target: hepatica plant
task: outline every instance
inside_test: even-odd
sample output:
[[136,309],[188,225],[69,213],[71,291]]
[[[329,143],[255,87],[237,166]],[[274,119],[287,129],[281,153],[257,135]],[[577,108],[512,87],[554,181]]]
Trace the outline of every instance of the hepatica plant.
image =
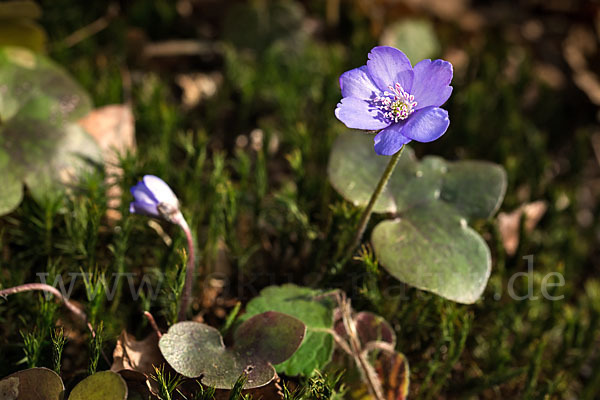
[[184,293],[180,307],[179,316],[180,320],[184,319],[192,294],[193,282],[195,270],[194,244],[191,231],[179,207],[179,200],[170,187],[161,179],[152,175],[145,175],[141,181],[130,189],[134,199],[130,204],[130,212],[163,219],[169,222],[180,226],[187,237],[189,255],[184,289]]
[[340,136],[334,145],[328,167],[328,176],[335,189],[348,200],[359,206],[366,206],[348,253],[350,257],[361,240],[372,212],[390,214],[393,219],[379,223],[372,232],[372,244],[381,264],[394,276],[404,282],[461,303],[472,303],[479,298],[485,287],[491,271],[491,257],[486,242],[466,224],[469,220],[491,217],[501,204],[506,188],[506,174],[502,167],[491,163],[471,161],[448,162],[438,157],[427,157],[418,162],[411,150],[402,151],[410,141],[430,142],[442,136],[449,127],[448,112],[440,107],[451,95],[452,64],[442,60],[422,60],[413,67],[403,52],[390,47],[376,47],[370,53],[367,65],[341,74],[340,83],[343,98],[335,110],[335,116],[350,128],[377,131],[374,137],[374,152],[370,148],[371,137],[351,133]]

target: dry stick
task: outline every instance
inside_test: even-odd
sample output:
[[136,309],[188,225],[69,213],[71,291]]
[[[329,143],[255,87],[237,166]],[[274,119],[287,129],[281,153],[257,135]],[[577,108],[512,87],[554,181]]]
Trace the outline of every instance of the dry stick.
[[385,188],[387,183],[391,176],[398,161],[399,160],[405,146],[403,145],[398,152],[392,156],[371,197],[367,206],[363,212],[359,223],[358,228],[347,254],[342,264],[345,264],[352,256],[355,250],[359,245],[370,218],[375,204],[378,199]]
[[7,297],[7,296],[23,292],[34,291],[41,291],[48,292],[61,299],[64,304],[69,310],[86,324],[93,337],[97,336],[93,328],[89,322],[86,314],[72,303],[58,290],[54,287],[43,283],[30,283],[2,290],[0,290],[0,297]]
[[109,23],[119,14],[119,5],[116,3],[111,3],[108,7],[106,14],[90,24],[76,31],[65,38],[63,42],[67,48],[70,48],[91,36],[96,34],[108,27]]
[[338,298],[338,303],[342,313],[342,320],[349,339],[348,341],[352,352],[352,355],[366,383],[370,393],[377,400],[385,400],[382,387],[378,377],[374,369],[367,360],[358,336],[355,324],[352,318],[351,312],[350,302],[343,293]]

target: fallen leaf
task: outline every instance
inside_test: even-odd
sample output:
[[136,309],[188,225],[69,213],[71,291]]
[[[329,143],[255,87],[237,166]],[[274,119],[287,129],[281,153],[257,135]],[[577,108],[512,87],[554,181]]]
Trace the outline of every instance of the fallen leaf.
[[113,363],[110,371],[117,372],[124,370],[132,370],[143,374],[147,377],[155,373],[153,366],[158,366],[164,363],[165,361],[160,352],[158,345],[159,337],[154,333],[152,333],[144,339],[140,341],[136,340],[123,330],[117,341],[115,349],[113,353]]
[[524,228],[526,232],[531,232],[545,213],[547,209],[547,203],[541,200],[530,203],[524,204],[515,210],[509,213],[502,212],[498,214],[498,226],[504,247],[507,254],[511,256],[515,254],[520,240],[520,222],[522,217],[525,216],[525,223]]
[[198,105],[202,100],[210,98],[215,95],[223,80],[222,74],[215,72],[210,74],[199,73],[185,74],[180,74],[176,76],[176,83],[182,88],[182,102],[185,109],[190,109]]

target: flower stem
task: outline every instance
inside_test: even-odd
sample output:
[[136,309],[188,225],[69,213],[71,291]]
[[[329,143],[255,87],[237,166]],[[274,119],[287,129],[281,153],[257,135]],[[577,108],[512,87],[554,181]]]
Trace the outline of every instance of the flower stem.
[[188,254],[185,282],[178,317],[179,321],[185,320],[186,315],[193,293],[193,288],[195,273],[195,256],[193,236],[189,227],[183,216],[179,219],[178,223],[184,232],[186,236],[188,248]]
[[393,155],[392,156],[375,189],[371,197],[367,206],[364,210],[360,220],[357,230],[346,257],[344,263],[348,261],[352,256],[355,250],[359,245],[371,216],[374,206],[376,202],[385,188],[400,158],[405,146],[403,145],[398,152]]

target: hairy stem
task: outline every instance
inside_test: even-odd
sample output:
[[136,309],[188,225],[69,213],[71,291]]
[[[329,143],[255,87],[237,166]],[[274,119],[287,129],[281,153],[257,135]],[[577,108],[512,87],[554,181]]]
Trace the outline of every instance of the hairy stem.
[[144,314],[152,328],[155,332],[160,340],[161,336],[162,338],[162,334],[158,327],[158,326],[153,316],[150,312],[146,311],[145,310]]
[[0,297],[7,297],[7,296],[23,292],[36,291],[41,291],[48,292],[59,298],[63,303],[71,312],[85,323],[94,337],[95,335],[95,331],[89,322],[86,314],[80,309],[73,304],[56,288],[47,284],[41,283],[30,283],[2,290],[0,290]]
[[182,215],[178,222],[178,223],[184,232],[186,236],[188,248],[188,255],[183,297],[182,296],[178,317],[179,321],[185,320],[186,314],[193,295],[193,288],[195,273],[195,254],[193,237],[190,228]]
[[364,210],[362,215],[355,235],[347,254],[344,263],[348,261],[352,256],[355,250],[359,245],[371,216],[374,206],[387,184],[404,149],[404,144],[398,152],[393,155],[390,160],[375,189],[371,197],[367,206]]

